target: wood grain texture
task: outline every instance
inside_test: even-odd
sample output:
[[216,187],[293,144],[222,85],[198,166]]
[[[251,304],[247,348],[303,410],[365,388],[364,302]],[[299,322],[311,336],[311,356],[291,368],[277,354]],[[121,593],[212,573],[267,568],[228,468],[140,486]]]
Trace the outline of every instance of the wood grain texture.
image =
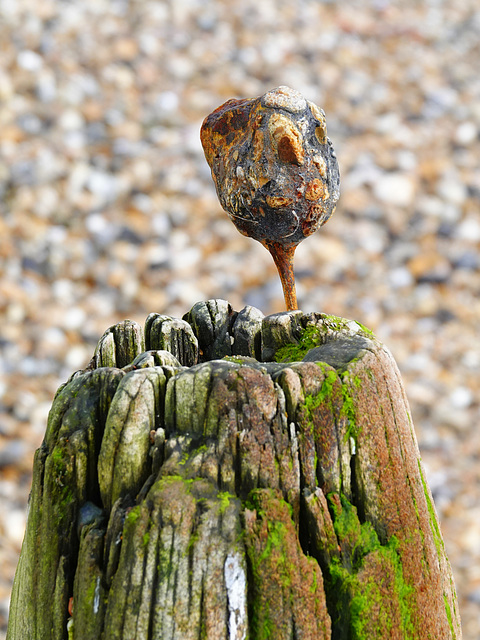
[[[263,318],[258,310],[233,311],[224,300],[196,304],[183,321],[150,315],[145,330],[129,321],[107,330],[88,369],[77,373],[58,391],[52,406],[44,442],[36,454],[27,529],[12,595],[8,640],[56,638],[151,639],[299,639],[462,638],[454,585],[431,495],[425,477],[401,378],[391,354],[369,331],[356,322],[330,316],[292,312]],[[139,350],[153,344],[174,350]],[[67,605],[73,596],[73,617]]]

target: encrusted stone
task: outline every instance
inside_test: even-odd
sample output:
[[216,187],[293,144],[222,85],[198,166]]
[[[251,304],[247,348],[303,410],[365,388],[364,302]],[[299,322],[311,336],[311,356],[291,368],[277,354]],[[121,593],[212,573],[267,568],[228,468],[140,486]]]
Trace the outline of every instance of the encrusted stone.
[[281,278],[287,309],[297,309],[293,268],[293,257],[296,246],[328,220],[334,211],[339,197],[339,170],[332,144],[328,138],[324,111],[288,87],[281,86],[255,99],[228,100],[204,119],[201,130],[201,139],[207,161],[210,166],[220,203],[241,233],[262,243],[271,253]]
[[326,222],[332,214],[339,196],[339,169],[332,145],[326,134],[325,114],[319,107],[305,100],[301,94],[287,87],[279,87],[256,99],[229,100],[204,119],[201,131],[201,139],[221,204],[233,221],[240,232],[265,244],[277,243],[290,246],[296,245]]

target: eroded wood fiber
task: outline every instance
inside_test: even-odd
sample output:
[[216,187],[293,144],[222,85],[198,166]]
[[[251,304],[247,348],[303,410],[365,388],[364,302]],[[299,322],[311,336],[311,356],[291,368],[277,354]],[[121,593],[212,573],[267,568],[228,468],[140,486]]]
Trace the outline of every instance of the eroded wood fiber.
[[[264,318],[252,309],[236,314],[224,300],[198,304],[189,314],[193,336],[198,340],[200,364],[186,365],[189,354],[174,338],[152,346],[172,347],[177,353],[154,349],[138,354],[140,344],[151,346],[152,315],[144,331],[125,322],[107,333],[126,349],[98,347],[92,369],[77,373],[59,390],[53,404],[44,441],[36,456],[27,530],[13,590],[8,640],[56,638],[168,639],[325,638],[462,638],[454,586],[431,496],[424,474],[400,374],[388,350],[361,324],[330,316],[292,312]],[[256,337],[239,339],[235,326],[240,319]],[[166,321],[187,337],[186,324]],[[94,368],[107,360],[113,366]],[[73,617],[67,606],[73,596]],[[205,360],[207,353],[223,359]],[[254,359],[261,352],[268,362]]]

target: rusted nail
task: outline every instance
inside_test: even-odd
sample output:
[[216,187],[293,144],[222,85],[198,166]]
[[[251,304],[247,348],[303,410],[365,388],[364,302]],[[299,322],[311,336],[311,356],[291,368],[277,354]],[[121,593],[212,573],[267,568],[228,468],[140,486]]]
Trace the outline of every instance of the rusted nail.
[[333,148],[327,135],[324,111],[292,89],[282,86],[254,99],[230,99],[206,117],[201,128],[201,140],[221,204],[241,233],[259,241],[270,251],[279,273],[288,310],[297,309],[293,263],[294,253],[298,244],[325,223],[333,213],[339,197],[339,168]]

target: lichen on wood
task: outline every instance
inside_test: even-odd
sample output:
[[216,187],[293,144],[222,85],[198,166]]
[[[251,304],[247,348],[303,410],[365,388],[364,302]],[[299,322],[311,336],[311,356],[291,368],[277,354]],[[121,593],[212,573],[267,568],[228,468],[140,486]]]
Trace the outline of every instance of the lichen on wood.
[[[356,322],[325,315],[294,312],[265,317],[257,310],[233,311],[225,300],[197,304],[181,321],[151,314],[144,328],[124,322],[106,332],[88,369],[74,374],[59,390],[52,405],[44,441],[36,454],[27,528],[12,595],[8,640],[81,638],[174,640],[180,639],[345,638],[462,638],[454,585],[430,491],[426,482],[400,375],[391,354],[366,328]],[[198,341],[198,361],[192,363],[192,350],[178,345],[194,345]],[[73,616],[68,610],[73,597]]]

